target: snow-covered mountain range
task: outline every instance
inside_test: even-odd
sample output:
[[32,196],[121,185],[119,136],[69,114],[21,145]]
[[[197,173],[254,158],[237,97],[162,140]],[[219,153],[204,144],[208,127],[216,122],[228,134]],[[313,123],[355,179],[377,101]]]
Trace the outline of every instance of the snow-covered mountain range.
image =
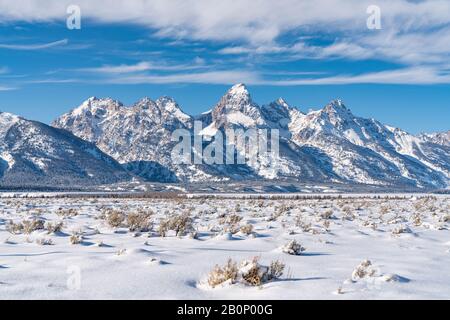
[[[449,133],[412,135],[400,129],[385,125],[373,119],[366,119],[355,116],[340,100],[332,101],[321,110],[304,113],[280,99],[261,107],[253,101],[245,85],[237,84],[230,89],[211,110],[195,117],[186,114],[174,100],[166,96],[154,101],[146,97],[129,108],[112,99],[90,98],[77,108],[55,120],[53,126],[64,129],[83,139],[96,144],[98,148],[116,160],[132,173],[149,181],[172,182],[279,179],[306,182],[361,183],[365,184],[431,188],[444,188],[449,186],[450,176],[450,152]],[[280,154],[275,158],[271,154],[256,163],[241,165],[176,165],[171,158],[171,151],[174,145],[170,138],[175,129],[193,130],[194,120],[202,121],[203,129],[200,134],[207,137],[213,136],[219,130],[223,132],[228,128],[280,129]],[[274,162],[277,166],[277,172],[272,171]]]
[[[260,106],[253,101],[245,85],[237,83],[209,111],[197,116],[187,115],[171,97],[163,97],[154,101],[145,97],[130,107],[112,99],[89,98],[78,107],[56,119],[51,126],[28,120],[6,113],[0,113],[0,186],[76,186],[106,184],[128,181],[187,182],[260,181],[288,181],[304,183],[363,184],[380,186],[435,189],[450,187],[450,132],[430,134],[412,135],[400,129],[385,125],[373,119],[366,119],[355,116],[340,100],[333,101],[320,110],[304,113],[281,98],[271,103]],[[194,121],[200,121],[203,127],[199,134],[207,140],[218,132],[224,133],[228,129],[278,129],[280,134],[278,155],[270,153],[260,157],[257,162],[242,164],[174,164],[171,154],[176,142],[171,141],[171,134],[178,128],[194,133]],[[235,145],[237,153],[246,151]]]

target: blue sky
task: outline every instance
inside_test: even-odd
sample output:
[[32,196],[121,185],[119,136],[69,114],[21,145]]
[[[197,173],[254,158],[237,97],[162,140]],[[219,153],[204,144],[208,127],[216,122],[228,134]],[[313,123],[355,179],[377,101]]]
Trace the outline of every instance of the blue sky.
[[[380,30],[367,29],[366,22],[369,15],[365,9],[375,1],[336,1],[318,0],[313,7],[310,1],[286,0],[276,4],[267,0],[229,2],[226,6],[220,1],[139,1],[131,2],[94,1],[47,1],[44,7],[41,1],[27,0],[19,5],[9,1],[0,1],[0,110],[48,123],[59,115],[77,106],[90,96],[112,97],[130,105],[145,96],[155,99],[163,95],[173,96],[187,113],[196,114],[210,109],[231,85],[238,82],[246,82],[255,101],[263,105],[281,96],[302,110],[318,109],[334,98],[341,98],[356,115],[375,118],[385,123],[405,129],[413,133],[450,130],[450,5],[448,1],[411,2],[399,0],[394,7],[387,1],[378,1],[382,26]],[[81,30],[70,30],[66,27],[67,5],[76,3],[81,10]]]

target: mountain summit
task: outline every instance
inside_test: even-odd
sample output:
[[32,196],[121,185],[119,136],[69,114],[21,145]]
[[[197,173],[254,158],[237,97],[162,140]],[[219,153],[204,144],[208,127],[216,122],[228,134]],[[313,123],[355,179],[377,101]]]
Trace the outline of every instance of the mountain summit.
[[209,125],[215,128],[228,127],[245,127],[245,128],[265,125],[264,120],[262,117],[260,107],[255,103],[252,100],[249,92],[244,84],[237,84],[227,91],[227,92],[221,99],[217,105],[212,110],[212,123]]

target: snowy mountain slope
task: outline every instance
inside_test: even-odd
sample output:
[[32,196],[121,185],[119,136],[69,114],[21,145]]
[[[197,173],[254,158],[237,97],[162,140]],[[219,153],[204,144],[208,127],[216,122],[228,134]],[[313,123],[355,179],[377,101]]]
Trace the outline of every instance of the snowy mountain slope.
[[193,121],[192,117],[184,113],[173,99],[165,96],[155,101],[148,98],[143,98],[131,107],[126,107],[110,98],[104,99],[90,98],[79,107],[57,119],[53,124],[56,127],[65,129],[72,132],[77,136],[95,144],[104,152],[110,155],[123,165],[126,169],[148,181],[173,182],[188,176],[193,179],[205,180],[214,178],[213,176],[194,166],[180,165],[174,165],[170,155],[176,142],[171,141],[172,132],[177,129],[192,130]]
[[[207,181],[281,179],[298,181],[356,183],[412,187],[435,188],[448,187],[450,179],[450,154],[448,133],[414,136],[399,129],[384,125],[376,120],[357,117],[339,100],[333,101],[321,110],[303,113],[281,98],[269,104],[260,106],[253,101],[245,85],[238,84],[231,87],[211,110],[195,117],[185,114],[173,99],[166,97],[153,101],[146,98],[129,108],[111,99],[90,99],[74,110],[58,118],[53,125],[70,131],[80,137],[96,144],[100,149],[114,158],[135,174],[151,181]],[[174,129],[185,129],[192,133],[194,120],[201,121],[203,129],[199,132],[205,140],[204,147],[209,144],[208,140],[220,131],[225,137],[226,129],[278,129],[280,134],[279,147],[279,156],[268,153],[258,157],[258,161],[244,164],[224,165],[212,164],[175,165],[170,156],[175,143],[169,140]],[[224,145],[231,143],[235,145],[237,155],[249,150],[225,140]]]
[[301,145],[312,145],[320,149],[333,160],[333,166],[338,175],[348,180],[362,183],[377,184],[391,183],[396,184],[415,185],[421,187],[437,187],[447,185],[450,170],[437,170],[438,162],[450,163],[450,153],[445,151],[433,159],[433,155],[417,152],[425,142],[419,138],[415,137],[397,129],[390,128],[373,119],[365,119],[354,116],[341,101],[337,100],[332,102],[321,110],[309,113],[291,129],[293,136],[292,140]]
[[449,131],[443,132],[434,133],[430,134],[422,134],[420,137],[426,141],[440,145],[450,146],[450,129]]
[[[267,129],[278,129],[280,134],[279,145],[279,155],[271,154],[270,132],[267,137],[267,153],[260,153],[255,162],[250,162],[246,164],[253,172],[254,178],[281,179],[294,179],[312,181],[318,179],[325,179],[332,180],[337,177],[326,164],[328,160],[321,152],[310,147],[297,146],[290,139],[291,135],[289,129],[291,121],[302,115],[300,111],[288,105],[282,98],[270,104],[260,108],[252,99],[250,94],[244,84],[236,84],[226,93],[212,110],[210,116],[206,115],[203,120],[205,128],[202,132],[205,136],[213,135],[220,130],[225,137],[226,129]],[[244,146],[228,141],[235,146],[236,152],[242,155],[249,150]],[[230,167],[227,174],[231,174],[234,167]]]
[[57,129],[35,121],[30,121],[8,113],[0,113],[0,186],[9,187],[60,186],[66,188],[82,186],[88,186],[125,181],[132,178],[114,159],[101,152],[96,146],[83,140],[64,130]]

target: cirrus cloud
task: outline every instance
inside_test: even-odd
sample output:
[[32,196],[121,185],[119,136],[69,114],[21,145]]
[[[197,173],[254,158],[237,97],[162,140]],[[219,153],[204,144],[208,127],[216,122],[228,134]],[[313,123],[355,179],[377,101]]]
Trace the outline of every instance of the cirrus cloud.
[[69,42],[68,38],[56,41],[47,43],[33,44],[4,44],[0,43],[0,49],[22,50],[41,50],[63,45],[67,45]]

